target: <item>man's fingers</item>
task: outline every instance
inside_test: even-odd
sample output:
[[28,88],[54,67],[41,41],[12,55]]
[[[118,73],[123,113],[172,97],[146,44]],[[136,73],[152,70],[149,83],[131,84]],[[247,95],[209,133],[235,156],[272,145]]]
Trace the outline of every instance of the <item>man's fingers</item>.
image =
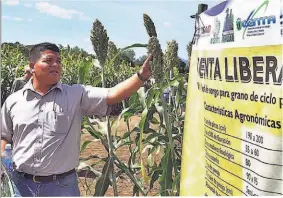
[[144,63],[145,65],[149,64],[149,60],[150,62],[152,58],[152,55],[150,53]]

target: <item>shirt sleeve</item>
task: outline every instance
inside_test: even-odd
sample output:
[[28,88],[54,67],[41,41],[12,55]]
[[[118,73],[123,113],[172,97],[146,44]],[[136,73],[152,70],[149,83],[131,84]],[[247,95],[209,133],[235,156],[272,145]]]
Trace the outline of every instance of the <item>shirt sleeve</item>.
[[10,143],[12,142],[13,130],[13,126],[12,121],[9,110],[7,107],[7,103],[5,101],[1,109],[1,139],[3,139]]
[[108,105],[107,104],[107,99],[108,93],[110,89],[108,88],[104,88],[88,86],[83,86],[83,90],[81,102],[81,108],[84,116],[85,115],[96,115],[103,116],[108,114],[110,109]]

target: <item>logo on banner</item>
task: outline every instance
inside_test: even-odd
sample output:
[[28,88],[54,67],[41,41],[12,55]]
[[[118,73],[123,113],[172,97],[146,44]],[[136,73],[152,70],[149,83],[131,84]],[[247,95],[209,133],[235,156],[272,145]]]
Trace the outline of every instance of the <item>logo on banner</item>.
[[229,7],[226,11],[226,15],[223,29],[222,38],[222,43],[233,42],[234,42],[234,15],[232,9],[229,9]]
[[213,35],[210,41],[210,44],[215,44],[220,43],[221,39],[220,41],[220,28],[221,24],[219,19],[216,17],[214,20],[214,26]]
[[200,37],[206,37],[210,35],[211,29],[211,25],[205,25],[205,26],[198,28],[197,31]]
[[265,8],[265,12],[267,8],[269,3],[269,0],[265,0],[259,7],[251,12],[246,20],[241,20],[241,18],[238,18],[236,22],[236,26],[238,31],[239,31],[243,30],[243,34],[242,38],[245,39],[246,35],[248,37],[260,36],[265,35],[265,30],[270,28],[272,24],[273,25],[276,24],[276,16],[272,15],[268,16],[258,16],[258,12],[264,8]]
[[211,32],[211,25],[203,25],[200,27],[196,28],[196,33],[194,43],[197,45],[199,41],[199,39],[203,37],[207,37],[210,36]]

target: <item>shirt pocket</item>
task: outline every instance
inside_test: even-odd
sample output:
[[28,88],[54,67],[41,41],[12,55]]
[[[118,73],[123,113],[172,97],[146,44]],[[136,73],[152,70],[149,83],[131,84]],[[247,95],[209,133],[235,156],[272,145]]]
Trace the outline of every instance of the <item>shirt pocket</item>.
[[49,127],[50,132],[53,133],[60,134],[64,134],[68,133],[70,124],[70,118],[69,114],[65,112],[60,112],[51,111],[47,112],[47,124]]

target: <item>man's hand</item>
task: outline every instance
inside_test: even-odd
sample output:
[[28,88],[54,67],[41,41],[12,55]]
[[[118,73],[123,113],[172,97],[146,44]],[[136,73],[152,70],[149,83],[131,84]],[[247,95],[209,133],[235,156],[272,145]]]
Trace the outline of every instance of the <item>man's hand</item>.
[[[116,87],[111,88],[108,94],[107,99],[107,103],[108,105],[115,104],[127,98],[128,98],[142,86],[144,82],[142,81],[149,79],[149,78],[151,75],[151,71],[149,63],[152,57],[150,54],[147,59],[146,59],[139,72],[141,77],[141,78],[136,74],[115,86]],[[142,78],[143,80],[140,79]]]
[[151,74],[150,62],[152,58],[152,55],[150,54],[145,61],[142,66],[139,72],[140,72],[140,74],[143,78],[144,79],[148,80],[150,78]]

